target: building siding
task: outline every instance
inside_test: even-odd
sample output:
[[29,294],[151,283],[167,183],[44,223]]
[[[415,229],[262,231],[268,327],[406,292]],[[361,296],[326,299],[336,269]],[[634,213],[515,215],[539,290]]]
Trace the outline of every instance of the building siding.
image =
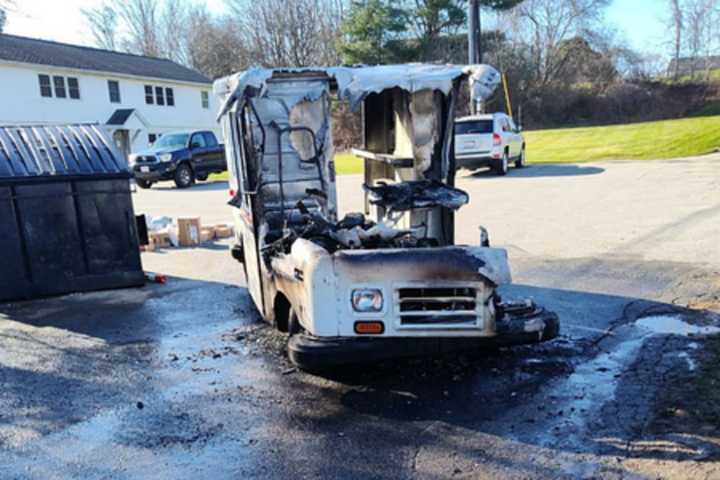
[[[217,98],[209,94],[210,104],[208,109],[202,108],[202,91],[211,92],[211,86],[148,78],[144,79],[114,74],[90,73],[85,71],[37,65],[0,64],[0,124],[28,124],[96,123],[103,127],[116,109],[134,109],[149,126],[143,131],[135,130],[131,147],[132,152],[148,147],[148,133],[160,134],[175,130],[200,129],[219,131],[215,118],[218,109]],[[41,74],[78,78],[81,99],[41,97],[38,76]],[[174,89],[175,106],[146,105],[144,85]],[[111,103],[108,87],[108,79],[119,82],[121,103]],[[110,131],[123,127],[107,126]]]

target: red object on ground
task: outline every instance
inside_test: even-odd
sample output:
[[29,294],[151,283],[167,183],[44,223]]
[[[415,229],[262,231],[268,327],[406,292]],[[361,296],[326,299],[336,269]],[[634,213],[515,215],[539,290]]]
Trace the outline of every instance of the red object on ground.
[[149,282],[161,284],[165,284],[167,281],[167,277],[166,275],[148,272],[145,272],[145,278],[146,282]]

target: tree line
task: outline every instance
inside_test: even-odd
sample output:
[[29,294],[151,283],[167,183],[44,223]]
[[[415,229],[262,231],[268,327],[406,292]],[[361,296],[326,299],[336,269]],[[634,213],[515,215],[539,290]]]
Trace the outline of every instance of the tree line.
[[[98,47],[168,58],[216,78],[257,65],[268,67],[351,64],[379,64],[408,62],[467,63],[468,54],[467,31],[467,0],[225,0],[225,13],[211,13],[202,2],[187,0],[104,0],[99,6],[82,11]],[[684,56],[709,56],[718,52],[719,0],[666,0],[667,56],[634,51],[622,34],[606,23],[603,16],[612,0],[478,0],[481,6],[483,60],[508,74],[512,99],[522,113],[524,123],[536,126],[562,125],[569,123],[604,123],[679,115],[699,101],[694,97],[674,104],[665,85],[657,82],[659,76],[668,73],[668,57],[674,60],[675,76],[680,76]],[[503,109],[502,97],[489,107]]]
[[[692,77],[699,75],[708,75],[712,66],[706,59],[720,54],[720,0],[667,0],[668,11],[665,21],[672,38],[667,42],[670,46],[672,61],[669,66],[667,73],[677,80],[683,74]],[[715,67],[720,69],[720,63]],[[685,56],[685,62],[682,61]]]

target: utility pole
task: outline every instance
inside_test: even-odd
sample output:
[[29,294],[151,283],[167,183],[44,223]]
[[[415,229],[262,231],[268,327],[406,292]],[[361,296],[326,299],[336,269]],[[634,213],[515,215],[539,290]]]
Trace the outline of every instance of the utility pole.
[[480,32],[480,11],[479,0],[470,0],[468,7],[468,38],[469,64],[478,64],[482,62],[482,58]]
[[[480,0],[470,0],[468,7],[468,54],[469,52],[468,64],[482,64],[481,24],[480,21]],[[471,111],[473,114],[482,113],[484,109],[481,100],[473,99],[471,91]]]

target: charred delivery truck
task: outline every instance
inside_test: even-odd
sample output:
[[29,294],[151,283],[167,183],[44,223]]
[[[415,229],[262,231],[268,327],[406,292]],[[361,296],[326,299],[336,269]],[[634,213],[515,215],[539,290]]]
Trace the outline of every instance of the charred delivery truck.
[[[506,250],[489,247],[486,235],[480,235],[478,246],[454,245],[454,212],[470,200],[467,193],[454,187],[455,167],[453,140],[455,108],[462,86],[468,84],[475,99],[487,99],[500,82],[499,72],[488,66],[395,65],[389,66],[285,69],[253,69],[216,81],[214,88],[223,105],[219,117],[224,135],[236,229],[233,256],[243,264],[251,297],[264,319],[289,334],[288,349],[289,359],[301,368],[312,369],[405,356],[541,342],[555,337],[559,330],[558,316],[528,301],[503,302],[495,289],[511,281]],[[352,152],[364,160],[365,211],[339,217],[331,123],[332,102],[335,97],[361,112],[363,145]]]

